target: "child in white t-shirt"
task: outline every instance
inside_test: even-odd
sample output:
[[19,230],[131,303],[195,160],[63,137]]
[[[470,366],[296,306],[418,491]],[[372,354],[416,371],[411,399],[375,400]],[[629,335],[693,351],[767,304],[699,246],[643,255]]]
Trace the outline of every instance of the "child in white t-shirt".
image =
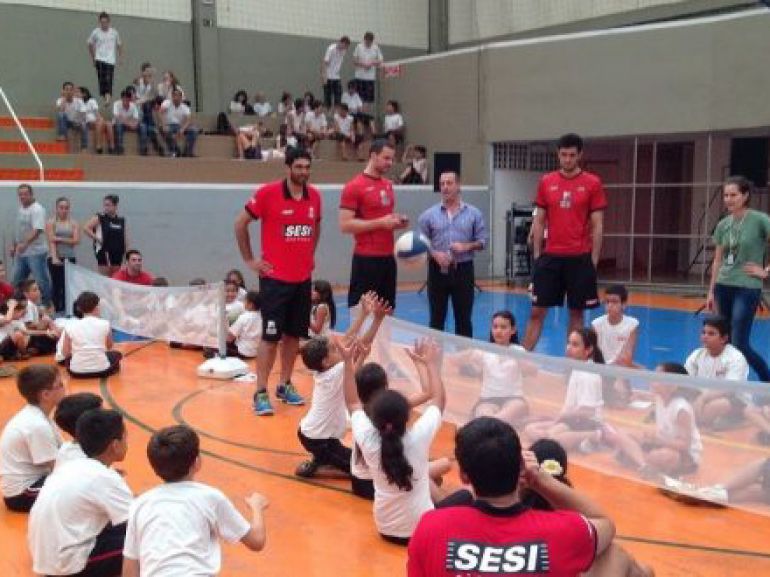
[[[592,321],[592,326],[598,337],[598,345],[604,356],[606,364],[613,364],[625,367],[639,367],[632,361],[638,340],[638,320],[625,314],[624,308],[628,298],[627,289],[621,285],[614,285],[607,288],[604,294],[605,314]],[[632,390],[627,380],[606,378],[604,390],[605,401],[608,406],[625,407],[631,401]]]
[[313,282],[311,294],[311,300],[312,304],[309,331],[311,337],[316,336],[328,336],[336,324],[336,306],[333,297],[333,293],[331,285],[328,281],[318,279]]
[[29,358],[27,351],[30,338],[24,322],[28,307],[28,301],[20,294],[19,298],[0,303],[0,357],[5,360],[25,360]]
[[83,102],[82,111],[82,123],[86,130],[93,129],[95,150],[97,154],[102,154],[106,142],[108,152],[112,155],[115,151],[115,143],[112,123],[107,120],[101,115],[99,105],[96,99],[92,97],[90,91],[87,87],[81,86],[76,89],[76,97],[80,98]]
[[355,342],[347,346],[340,344],[340,351],[344,359],[344,397],[351,416],[353,438],[371,474],[374,487],[374,520],[380,535],[388,541],[402,545],[407,544],[422,514],[434,508],[430,472],[429,450],[433,440],[441,426],[445,400],[444,386],[441,377],[441,351],[435,342],[423,339],[409,352],[424,383],[428,403],[421,416],[407,429],[410,407],[409,402],[400,392],[389,389],[379,391],[365,407],[359,398],[357,376],[372,363],[354,369],[368,353],[368,349]]
[[251,359],[256,358],[262,330],[262,318],[259,312],[261,305],[260,294],[255,291],[248,291],[245,300],[245,310],[229,328],[227,337],[228,345],[228,355]]
[[58,371],[54,365],[31,365],[20,370],[16,382],[19,393],[28,403],[7,422],[0,436],[0,483],[6,508],[19,512],[29,512],[47,476],[52,470],[62,440],[49,416],[64,395],[64,388]]
[[75,302],[75,306],[84,317],[68,326],[64,334],[64,341],[62,347],[62,354],[69,359],[67,366],[70,375],[75,378],[96,378],[110,376],[119,370],[122,357],[120,352],[111,350],[113,346],[113,341],[109,321],[99,318],[99,297],[94,293],[86,291],[79,295]]
[[386,104],[386,109],[383,121],[383,127],[382,131],[384,136],[388,141],[390,146],[394,148],[403,141],[404,123],[403,117],[399,111],[400,108],[398,102],[390,99]]
[[[524,432],[527,437],[533,440],[546,437],[554,439],[568,450],[579,447],[586,452],[593,450],[595,443],[601,440],[603,424],[602,408],[604,404],[602,392],[602,377],[597,373],[572,369],[569,378],[564,403],[560,412],[556,419],[532,423],[526,427]],[[566,351],[566,356],[571,359],[585,362],[604,363],[603,355],[598,346],[596,332],[591,328],[585,327],[569,333]]]
[[[311,455],[311,459],[300,464],[296,471],[296,475],[307,478],[326,473],[351,475],[351,449],[340,443],[347,429],[347,414],[343,392],[343,378],[344,362],[337,346],[326,337],[319,336],[311,339],[303,345],[300,352],[306,367],[314,372],[314,382],[310,409],[300,422],[298,436],[303,446]],[[353,322],[343,338],[347,343],[356,337],[367,317],[371,314],[372,322],[360,342],[362,346],[370,346],[385,316],[391,309],[368,293],[361,298],[361,312]]]
[[115,410],[93,409],[82,414],[77,421],[76,436],[86,458],[71,459],[57,466],[46,480],[30,513],[28,529],[28,542],[35,573],[41,575],[76,575],[87,569],[87,575],[120,575],[122,564],[122,553],[129,508],[133,495],[123,478],[111,465],[124,459],[127,452],[127,434],[122,415]]
[[90,410],[102,408],[103,400],[99,395],[87,392],[80,392],[65,396],[57,405],[54,415],[54,420],[57,426],[71,437],[71,441],[65,441],[60,447],[56,457],[55,467],[74,459],[87,458],[77,440],[76,432],[77,422],[81,415]]
[[[646,431],[641,435],[634,435],[609,427],[606,433],[606,442],[614,446],[644,475],[652,473],[662,473],[675,476],[690,474],[696,471],[701,461],[703,445],[696,423],[694,411],[688,400],[686,391],[675,384],[658,382],[651,382],[651,388],[655,404],[655,432]],[[663,363],[655,369],[659,372],[688,375],[686,368],[677,363]]]
[[235,282],[229,281],[225,281],[225,307],[227,320],[229,325],[232,325],[245,310],[244,304],[238,297],[239,287]]
[[29,336],[30,336],[28,346],[36,351],[36,354],[47,355],[54,352],[60,332],[50,317],[46,314],[41,314],[40,305],[42,296],[39,286],[35,280],[27,279],[20,284],[20,288],[28,303],[27,311],[23,319]]
[[187,426],[179,425],[162,429],[154,434],[148,444],[147,453],[151,466],[164,483],[144,493],[131,504],[124,548],[123,577],[138,577],[142,575],[218,575],[221,568],[221,556],[220,539],[233,543],[240,542],[253,551],[263,550],[266,540],[264,510],[268,505],[267,498],[255,492],[245,500],[251,511],[251,522],[247,520],[220,490],[196,481],[195,477],[202,467],[198,435]]
[[[477,350],[472,350],[470,360],[481,366],[482,382],[479,398],[472,410],[472,417],[487,416],[495,417],[514,425],[529,413],[529,406],[524,396],[522,366],[517,359],[501,354]],[[500,346],[521,351],[525,350],[518,343],[515,317],[510,311],[502,310],[493,314],[489,341]]]

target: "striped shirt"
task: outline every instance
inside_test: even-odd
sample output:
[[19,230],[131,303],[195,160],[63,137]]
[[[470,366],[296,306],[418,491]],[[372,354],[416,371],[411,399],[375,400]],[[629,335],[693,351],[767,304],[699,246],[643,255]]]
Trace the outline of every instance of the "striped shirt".
[[418,223],[420,231],[430,240],[432,250],[440,252],[451,252],[454,263],[470,262],[473,258],[473,251],[455,252],[450,250],[450,245],[455,242],[467,243],[480,242],[484,249],[487,241],[487,233],[482,213],[475,207],[461,201],[459,209],[454,215],[450,215],[444,204],[440,203],[429,208],[419,217]]

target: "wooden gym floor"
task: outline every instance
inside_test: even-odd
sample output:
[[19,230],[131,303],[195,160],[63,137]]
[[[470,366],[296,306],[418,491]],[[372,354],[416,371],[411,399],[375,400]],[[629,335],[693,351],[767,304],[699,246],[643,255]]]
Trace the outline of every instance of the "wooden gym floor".
[[[129,454],[121,466],[134,493],[141,493],[158,482],[146,460],[145,447],[152,430],[182,421],[197,429],[202,438],[204,465],[198,480],[220,487],[245,514],[244,496],[255,490],[266,495],[271,503],[266,512],[268,539],[266,550],[256,555],[239,546],[224,546],[223,576],[288,576],[329,577],[343,575],[394,577],[405,573],[406,550],[382,541],[374,528],[370,504],[351,495],[346,480],[304,481],[293,476],[294,469],[306,457],[296,437],[297,423],[307,409],[275,404],[275,417],[255,418],[250,407],[254,385],[198,379],[194,372],[201,359],[200,352],[169,349],[164,343],[128,343],[119,345],[126,355],[120,375],[101,381],[67,381],[68,392],[89,391],[101,394],[107,405],[125,413],[129,432]],[[570,476],[577,487],[599,500],[617,522],[620,543],[644,562],[652,565],[660,577],[726,577],[770,574],[770,517],[737,510],[686,506],[674,502],[650,487],[617,477],[606,476],[572,464]],[[26,544],[26,515],[11,513],[0,507],[0,577],[30,577],[31,563]],[[0,380],[0,424],[4,422],[22,406],[12,378]],[[452,455],[454,426],[445,424],[431,451],[434,457]],[[305,368],[298,368],[295,381],[301,393],[310,397],[311,379]],[[651,306],[676,307],[671,297],[650,297]],[[449,488],[460,484],[454,470],[445,481]]]

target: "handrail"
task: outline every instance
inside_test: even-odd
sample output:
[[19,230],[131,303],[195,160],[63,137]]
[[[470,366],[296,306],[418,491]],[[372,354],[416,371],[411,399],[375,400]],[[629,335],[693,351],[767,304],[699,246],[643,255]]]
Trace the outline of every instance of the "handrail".
[[6,106],[23,137],[38,166],[39,172],[39,180],[43,183],[45,180],[43,164],[35,148],[29,138],[26,131],[18,118],[5,93],[1,86],[0,89],[0,94]]

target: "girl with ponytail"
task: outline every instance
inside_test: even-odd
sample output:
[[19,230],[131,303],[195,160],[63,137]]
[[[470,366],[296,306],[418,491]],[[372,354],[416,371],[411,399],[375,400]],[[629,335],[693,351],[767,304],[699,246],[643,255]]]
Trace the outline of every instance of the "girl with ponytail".
[[356,343],[347,346],[337,343],[345,362],[344,389],[346,403],[351,414],[353,437],[372,475],[375,490],[374,505],[374,516],[377,529],[384,539],[405,546],[423,513],[434,508],[431,492],[429,454],[430,446],[441,425],[445,401],[444,387],[440,375],[440,349],[434,341],[422,340],[408,353],[416,365],[429,399],[421,415],[411,428],[407,428],[410,408],[408,400],[399,392],[388,389],[377,392],[364,410],[357,393],[355,378],[355,367],[362,355],[369,353]]

